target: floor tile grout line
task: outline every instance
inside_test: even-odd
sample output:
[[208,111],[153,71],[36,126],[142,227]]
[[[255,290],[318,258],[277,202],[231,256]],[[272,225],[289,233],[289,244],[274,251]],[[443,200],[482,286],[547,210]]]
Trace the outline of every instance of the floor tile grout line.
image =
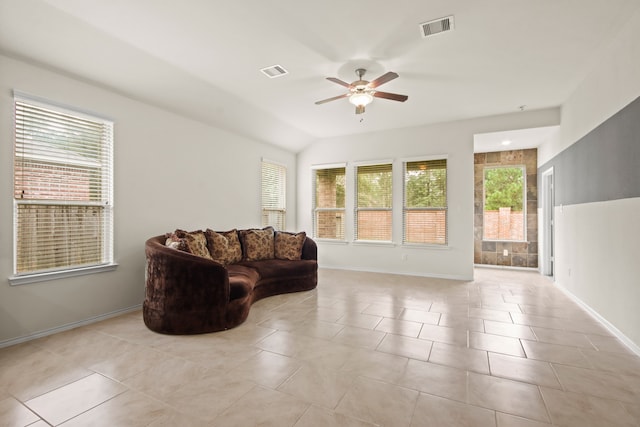
[[43,396],[59,389],[70,385],[76,382],[87,378],[92,375],[96,374],[100,374],[96,372],[91,370],[87,370],[90,371],[85,375],[63,384],[55,387],[51,389],[36,396],[34,396],[24,400],[16,398],[17,399],[26,404],[29,401]]
[[546,410],[548,418],[551,424],[551,425],[555,425],[555,422],[551,412],[549,409],[549,406],[546,399],[541,387],[539,386],[538,385],[538,390],[540,394]]
[[59,424],[57,425],[63,425],[68,422],[88,412],[93,410],[106,403],[128,392],[131,392],[132,390],[128,388],[125,388],[127,389],[123,391],[98,404],[92,407],[87,409],[80,413],[75,415],[72,417],[63,421]]
[[[577,351],[583,357],[584,357],[589,366],[587,367],[575,366],[569,363],[561,363],[546,361],[547,360],[529,359],[532,360],[537,360],[543,362],[548,365],[552,367],[554,373],[554,377],[559,381],[559,379],[557,371],[556,366],[568,366],[582,369],[586,369],[591,370],[594,372],[604,372],[608,374],[611,372],[600,369],[593,361],[590,357],[586,355],[590,355],[592,351],[594,355],[598,353],[605,353],[609,354],[608,352],[602,351],[598,348],[591,348],[587,349],[571,344],[573,345],[562,347],[569,347]],[[493,368],[493,364],[491,364],[490,355],[495,352],[484,351],[487,358],[487,365],[489,368],[489,376],[493,376],[497,378],[500,378],[525,384],[535,385],[541,393],[543,386],[538,384],[534,384],[522,380],[518,380],[510,378],[507,378],[496,376]],[[527,339],[515,337],[509,337],[512,338],[518,339],[520,344],[524,349],[523,340],[528,341],[535,342],[539,342],[539,335],[535,333],[533,334],[534,338],[532,339]],[[109,333],[105,334],[103,330],[99,330],[98,332],[101,332],[102,335],[112,336],[112,337],[125,340],[123,336],[122,337],[116,333],[113,334]],[[429,352],[427,355],[427,360],[431,360],[431,355],[434,348],[434,342],[432,341],[429,347]],[[484,331],[480,331],[479,333],[486,334],[486,325],[487,319],[481,319]],[[469,344],[469,337],[471,333],[471,329],[470,327],[466,329],[467,343],[467,348]],[[421,322],[416,322],[421,324],[419,334],[418,332],[418,339],[422,339],[419,336],[426,324],[427,323]],[[100,372],[93,370],[97,373],[109,379],[118,381],[110,376]],[[278,330],[272,330],[268,336],[262,337],[259,341],[264,339],[269,336],[279,332]],[[157,346],[158,344],[149,345],[143,344],[148,347],[156,349],[158,351],[162,351],[153,346]],[[169,351],[164,353],[169,355],[172,357],[179,357]],[[385,332],[380,342],[386,337],[393,334]],[[545,407],[550,420],[550,416],[549,409],[546,404],[547,403],[545,400]],[[294,307],[301,302],[293,302],[288,306]],[[618,400],[612,399],[618,402],[618,406],[620,405],[625,406],[623,402]],[[478,375],[488,375],[485,373],[472,371]],[[519,325],[527,328],[532,329],[532,326],[528,325]],[[254,346],[255,343],[247,341],[247,345]],[[421,359],[406,358],[408,360],[412,360],[421,361]],[[560,382],[563,391],[566,391],[564,385]],[[312,335],[306,335],[315,339],[319,338]],[[275,386],[275,390],[276,389],[281,386],[282,383]],[[525,355],[528,360],[529,358],[527,352],[525,350]],[[582,393],[583,396],[589,397],[591,395]],[[584,331],[579,333],[585,336],[587,335]],[[453,369],[460,369],[445,365],[440,366],[446,366]],[[392,384],[398,385],[394,381],[390,381],[391,385]],[[440,313],[438,323],[440,323],[440,318],[443,316]],[[348,325],[341,325],[343,330]],[[423,363],[434,363],[430,361],[422,362]],[[590,339],[589,341],[593,347],[595,347]],[[257,349],[261,352],[268,350]],[[497,414],[499,411],[491,409]],[[421,393],[426,393],[419,390],[415,390]],[[547,343],[541,342],[543,344],[554,344],[552,343]],[[489,334],[493,335],[504,336],[498,334]],[[380,343],[377,344],[376,349],[379,347]],[[43,350],[49,351],[49,350],[43,347]],[[133,393],[135,390],[127,388],[128,390],[132,390]],[[616,354],[615,352],[611,352],[612,355]],[[294,359],[297,358],[295,356],[290,358]],[[254,387],[259,384],[254,383]],[[304,333],[302,332],[299,334],[304,335]],[[413,410],[415,414],[415,406]],[[626,408],[624,412],[628,412]],[[366,329],[362,328],[365,330],[369,330],[371,329]],[[405,311],[406,307],[402,310]],[[336,323],[334,322],[327,322],[330,323]],[[455,297],[454,299],[451,301],[455,301]],[[539,328],[545,328],[544,326]],[[330,338],[328,341],[332,341]],[[500,354],[499,352],[494,354]],[[389,382],[388,380],[383,382]],[[308,410],[310,406],[306,408]],[[285,357],[290,357],[288,356],[282,356]],[[382,316],[384,318],[388,317]],[[403,318],[399,320],[404,320]],[[378,322],[376,326],[380,323]],[[277,352],[273,354],[278,354]],[[388,352],[384,354],[389,354]],[[471,372],[467,370],[466,372]],[[356,347],[361,348],[363,347]]]

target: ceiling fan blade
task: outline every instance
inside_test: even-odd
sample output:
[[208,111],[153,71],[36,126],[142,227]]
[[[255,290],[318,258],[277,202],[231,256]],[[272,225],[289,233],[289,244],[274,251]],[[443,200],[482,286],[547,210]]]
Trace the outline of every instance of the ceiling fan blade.
[[407,100],[408,96],[407,95],[403,95],[392,93],[377,91],[376,91],[372,93],[374,97],[377,97],[391,100],[403,102]]
[[350,94],[351,93],[347,93],[342,95],[341,95],[330,98],[315,102],[316,105],[324,104],[325,103],[336,100],[348,97]]
[[400,76],[397,73],[393,72],[388,72],[383,75],[375,79],[368,84],[368,87],[373,89],[385,83],[398,77]]
[[328,77],[327,80],[331,81],[340,85],[346,87],[350,89],[352,85],[339,79],[334,77]]

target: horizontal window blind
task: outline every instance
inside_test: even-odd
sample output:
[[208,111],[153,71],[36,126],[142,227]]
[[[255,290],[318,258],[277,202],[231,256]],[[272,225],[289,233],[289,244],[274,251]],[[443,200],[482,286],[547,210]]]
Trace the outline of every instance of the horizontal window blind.
[[106,120],[64,110],[27,99],[15,97],[14,196],[15,258],[14,270],[16,275],[55,270],[63,270],[113,262],[112,249],[112,167],[113,123]]
[[278,230],[285,230],[286,208],[286,166],[269,162],[263,160],[262,165],[262,227],[271,226]]
[[356,213],[355,218],[356,240],[392,241],[392,164],[381,164],[377,165],[356,166],[357,194]]
[[443,245],[447,244],[447,160],[443,159],[405,162],[404,179],[403,236],[403,243],[432,244],[438,244]]
[[313,186],[313,217],[314,237],[328,239],[344,240],[345,236],[345,211],[346,167],[337,167],[339,168],[314,169]]

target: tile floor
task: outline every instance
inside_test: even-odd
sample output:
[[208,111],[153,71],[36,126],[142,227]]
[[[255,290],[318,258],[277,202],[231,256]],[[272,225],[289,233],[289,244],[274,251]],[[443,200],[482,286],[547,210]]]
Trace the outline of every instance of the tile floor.
[[319,286],[315,291],[271,297],[254,304],[248,322],[230,331],[196,336],[166,336],[147,331],[138,312],[0,350],[0,425],[5,426],[279,426],[471,426],[475,427],[612,426],[640,426],[640,359],[538,273],[477,268],[474,282],[467,282],[359,272],[320,270]]

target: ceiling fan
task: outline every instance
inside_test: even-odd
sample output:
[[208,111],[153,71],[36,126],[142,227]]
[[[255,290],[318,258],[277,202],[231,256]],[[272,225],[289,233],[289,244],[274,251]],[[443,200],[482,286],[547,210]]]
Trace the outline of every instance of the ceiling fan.
[[316,106],[322,104],[332,101],[344,98],[349,98],[349,101],[356,106],[355,114],[363,114],[365,111],[365,106],[372,102],[374,96],[380,98],[403,102],[407,100],[408,96],[374,90],[379,86],[400,76],[394,72],[388,72],[370,82],[362,79],[367,70],[359,68],[354,71],[359,78],[350,84],[334,77],[328,77],[327,80],[331,81],[347,88],[350,92],[338,96],[315,102]]

